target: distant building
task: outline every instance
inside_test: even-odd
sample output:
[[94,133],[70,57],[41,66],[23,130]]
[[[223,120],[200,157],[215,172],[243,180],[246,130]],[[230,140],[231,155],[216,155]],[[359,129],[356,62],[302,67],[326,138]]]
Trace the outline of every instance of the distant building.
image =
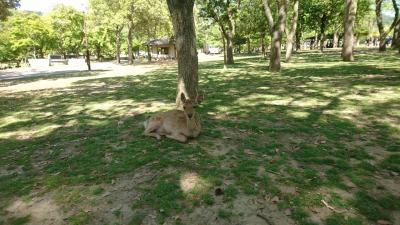
[[161,59],[174,59],[176,58],[176,54],[175,39],[173,38],[164,37],[164,38],[150,40],[144,44],[147,46],[152,58]]

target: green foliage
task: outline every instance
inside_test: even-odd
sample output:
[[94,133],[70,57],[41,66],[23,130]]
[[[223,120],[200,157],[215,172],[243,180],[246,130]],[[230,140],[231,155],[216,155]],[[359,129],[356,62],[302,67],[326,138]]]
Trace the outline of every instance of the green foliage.
[[83,43],[84,31],[84,17],[83,13],[70,6],[58,5],[46,16],[50,22],[51,26],[53,30],[54,41],[55,47],[58,53],[63,54],[79,54],[81,47]]
[[36,56],[43,57],[46,51],[52,48],[51,47],[52,40],[51,33],[52,31],[48,22],[43,19],[42,17],[35,13],[31,12],[15,11],[12,16],[9,17],[7,21],[2,24],[0,24],[3,28],[1,35],[3,37],[0,46],[0,61],[9,61],[23,58],[29,56]]
[[19,5],[20,0],[0,0],[0,21],[4,20],[12,13],[8,10],[17,8]]

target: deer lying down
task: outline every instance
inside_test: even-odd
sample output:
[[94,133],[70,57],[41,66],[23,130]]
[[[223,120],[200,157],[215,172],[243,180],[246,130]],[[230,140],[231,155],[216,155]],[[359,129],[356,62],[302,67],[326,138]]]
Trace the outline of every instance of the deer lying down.
[[190,99],[186,99],[185,95],[182,92],[181,96],[181,100],[183,104],[183,111],[177,109],[159,113],[151,117],[144,122],[144,126],[145,130],[144,133],[145,135],[154,137],[160,140],[162,136],[177,140],[181,142],[186,142],[188,138],[193,137],[197,137],[201,131],[201,125],[198,117],[195,113],[195,107],[203,101],[203,96],[197,96],[196,100],[195,102]]

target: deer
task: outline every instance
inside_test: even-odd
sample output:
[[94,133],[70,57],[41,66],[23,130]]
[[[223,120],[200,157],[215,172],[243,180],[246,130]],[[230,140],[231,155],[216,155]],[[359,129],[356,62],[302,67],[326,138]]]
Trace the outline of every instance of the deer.
[[158,113],[152,116],[145,121],[144,122],[144,129],[145,127],[144,135],[154,137],[158,140],[162,140],[162,136],[176,140],[183,143],[187,142],[188,139],[197,137],[201,131],[201,127],[200,120],[196,113],[195,109],[203,100],[203,95],[197,95],[195,101],[186,98],[185,94],[181,92],[181,99],[183,110],[176,109]]

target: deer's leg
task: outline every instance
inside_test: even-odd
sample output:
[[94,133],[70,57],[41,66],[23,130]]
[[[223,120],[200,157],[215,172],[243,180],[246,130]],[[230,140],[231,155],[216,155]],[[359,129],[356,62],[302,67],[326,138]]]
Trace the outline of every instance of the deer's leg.
[[187,137],[185,135],[177,133],[170,135],[166,135],[166,137],[179,141],[184,143],[185,142],[187,141]]
[[158,139],[159,140],[161,139],[161,135],[157,133],[157,131],[160,126],[161,125],[157,123],[153,123],[149,122],[147,127],[144,132],[144,135],[154,137]]
[[161,140],[161,135],[160,135],[156,132],[145,132],[144,134],[147,136],[149,136],[157,138],[159,140]]

